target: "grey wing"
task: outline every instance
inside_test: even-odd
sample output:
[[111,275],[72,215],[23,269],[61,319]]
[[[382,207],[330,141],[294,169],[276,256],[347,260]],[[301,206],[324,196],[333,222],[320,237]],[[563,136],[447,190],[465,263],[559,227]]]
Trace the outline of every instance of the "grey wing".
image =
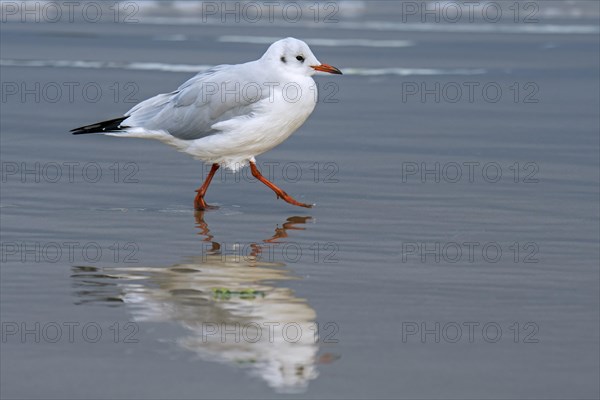
[[197,75],[185,82],[176,91],[155,96],[138,104],[125,114],[128,118],[122,122],[124,126],[140,127],[151,130],[165,130],[175,137],[185,140],[190,140],[202,138],[218,132],[211,127],[216,123],[240,116],[251,114],[256,103],[269,95],[264,90],[256,95],[242,95],[245,79],[238,66],[222,65]]

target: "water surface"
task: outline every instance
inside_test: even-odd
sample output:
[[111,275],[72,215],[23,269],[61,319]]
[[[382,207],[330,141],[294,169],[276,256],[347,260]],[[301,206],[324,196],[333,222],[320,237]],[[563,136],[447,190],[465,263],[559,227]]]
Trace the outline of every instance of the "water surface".
[[[340,24],[312,29],[302,24],[224,24],[149,18],[136,24],[2,23],[2,82],[28,86],[77,83],[73,101],[65,93],[54,103],[46,96],[10,96],[2,101],[1,131],[2,183],[0,210],[2,217],[1,319],[3,324],[1,390],[4,398],[249,398],[598,398],[599,219],[599,103],[597,7],[580,1],[585,15],[556,17],[545,7],[530,31],[479,24],[477,34],[449,27],[425,30],[421,24],[399,24],[389,5],[340,15]],[[188,67],[240,62],[256,58],[265,50],[264,38],[291,36],[316,40],[312,48],[320,60],[349,71],[348,75],[317,77],[323,97],[308,122],[290,140],[259,158],[260,167],[297,200],[318,204],[311,210],[292,208],[247,175],[217,174],[206,199],[221,208],[198,215],[191,209],[194,192],[207,168],[159,143],[96,136],[72,137],[69,128],[122,114],[137,101],[174,88],[193,74]],[[90,83],[104,90],[97,102],[84,97],[80,89]],[[372,45],[328,44],[325,39],[368,39]],[[408,95],[406,90],[437,87],[439,95]],[[496,102],[479,90],[486,86],[503,90]],[[457,102],[450,91],[458,87],[466,90]],[[465,87],[477,87],[470,101]]]

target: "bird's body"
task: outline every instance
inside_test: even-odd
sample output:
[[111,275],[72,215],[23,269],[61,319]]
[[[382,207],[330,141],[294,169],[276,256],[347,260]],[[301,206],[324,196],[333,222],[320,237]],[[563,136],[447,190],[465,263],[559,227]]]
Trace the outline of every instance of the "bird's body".
[[190,79],[173,92],[155,96],[136,105],[123,117],[71,130],[74,134],[97,133],[113,136],[157,139],[212,165],[215,169],[222,165],[235,171],[249,163],[254,167],[255,157],[282,143],[305,122],[314,109],[317,99],[317,87],[311,76],[318,70],[340,74],[339,70],[326,64],[320,64],[305,43],[297,39],[287,38],[274,43],[260,59],[242,64],[217,66]]

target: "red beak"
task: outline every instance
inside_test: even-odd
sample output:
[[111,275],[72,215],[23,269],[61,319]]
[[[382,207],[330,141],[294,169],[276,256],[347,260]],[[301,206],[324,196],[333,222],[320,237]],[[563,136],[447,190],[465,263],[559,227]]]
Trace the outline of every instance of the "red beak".
[[337,74],[342,74],[342,72],[337,68],[327,64],[323,64],[315,66],[310,66],[317,71],[328,72],[326,73]]

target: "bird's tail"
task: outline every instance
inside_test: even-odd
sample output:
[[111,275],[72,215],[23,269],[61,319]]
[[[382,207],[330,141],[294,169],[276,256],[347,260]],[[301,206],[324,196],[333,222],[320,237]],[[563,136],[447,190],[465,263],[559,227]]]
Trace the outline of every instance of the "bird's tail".
[[120,125],[122,121],[123,121],[129,117],[121,117],[119,118],[113,119],[92,124],[80,127],[70,130],[70,132],[74,135],[88,134],[95,133],[104,133],[120,131],[130,127]]

